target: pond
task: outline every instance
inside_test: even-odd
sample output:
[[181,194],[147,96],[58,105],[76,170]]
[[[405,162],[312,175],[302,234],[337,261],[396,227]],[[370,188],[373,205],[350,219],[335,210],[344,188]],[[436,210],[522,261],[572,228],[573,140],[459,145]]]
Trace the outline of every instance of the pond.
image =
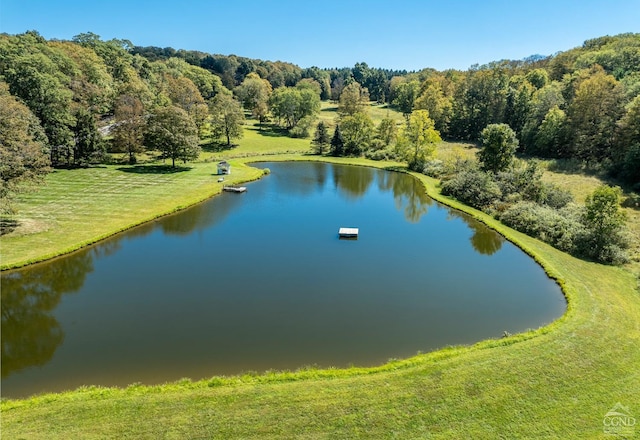
[[[312,365],[322,367],[371,366],[449,345],[467,344],[546,325],[564,314],[567,304],[559,288],[530,257],[492,230],[464,214],[443,206],[426,197],[422,185],[410,175],[371,168],[312,163],[271,163],[256,165],[270,168],[271,174],[251,184],[243,194],[225,193],[197,206],[136,228],[62,258],[2,274],[2,397],[22,397],[37,393],[73,389],[83,385],[123,386],[133,383],[155,384],[187,377],[194,379],[247,372],[298,368]],[[344,241],[337,236],[339,227],[359,227],[359,238]]]

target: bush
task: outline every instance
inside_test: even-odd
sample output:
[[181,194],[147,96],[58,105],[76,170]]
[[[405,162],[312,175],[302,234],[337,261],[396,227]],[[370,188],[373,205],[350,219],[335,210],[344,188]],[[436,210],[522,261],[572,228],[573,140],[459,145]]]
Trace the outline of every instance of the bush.
[[562,208],[566,206],[573,201],[573,195],[568,191],[561,188],[554,184],[547,183],[543,183],[542,190],[542,198],[541,203],[552,208],[558,209]]
[[453,197],[469,205],[479,209],[488,210],[495,202],[499,201],[502,195],[499,187],[491,178],[488,174],[478,170],[463,170],[442,184],[442,193]]
[[310,136],[312,125],[313,127],[314,117],[306,116],[300,120],[295,127],[291,128],[289,132],[290,137],[297,138],[307,138]]
[[543,206],[529,201],[524,201],[515,204],[501,214],[498,219],[506,225],[526,234],[539,239],[565,252],[575,253],[577,243],[584,235],[584,227],[580,221],[580,210],[573,205],[562,210],[557,210],[547,206]]
[[504,171],[498,172],[495,177],[496,181],[499,186],[506,201],[508,196],[517,195],[516,197],[511,197],[512,200],[528,200],[540,203],[543,197],[543,184],[541,180],[542,175],[542,171],[537,162],[533,161],[523,166],[514,166]]
[[371,149],[364,152],[364,156],[369,159],[374,160],[393,160],[397,159],[396,155],[393,149],[387,148],[382,149],[372,150]]
[[427,161],[423,168],[422,173],[428,176],[436,178],[441,177],[445,172],[445,166],[442,160],[434,159]]

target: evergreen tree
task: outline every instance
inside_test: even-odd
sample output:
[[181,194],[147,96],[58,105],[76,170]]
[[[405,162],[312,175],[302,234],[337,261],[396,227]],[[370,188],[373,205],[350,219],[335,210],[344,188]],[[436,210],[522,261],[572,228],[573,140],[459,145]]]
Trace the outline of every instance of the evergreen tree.
[[327,128],[324,122],[320,121],[317,125],[314,137],[312,141],[312,146],[314,147],[317,154],[322,155],[324,152],[325,147],[329,145],[331,141]]
[[339,156],[343,155],[344,151],[344,140],[339,125],[337,125],[333,136],[331,140],[331,154],[334,156]]

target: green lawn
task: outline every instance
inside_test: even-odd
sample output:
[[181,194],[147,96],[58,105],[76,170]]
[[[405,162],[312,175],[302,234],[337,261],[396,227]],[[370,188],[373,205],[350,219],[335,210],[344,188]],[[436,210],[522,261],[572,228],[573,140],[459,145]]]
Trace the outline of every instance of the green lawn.
[[[629,270],[585,262],[558,251],[545,244],[503,226],[486,215],[440,195],[436,180],[417,175],[430,195],[487,223],[528,252],[561,284],[570,304],[565,316],[549,326],[503,339],[485,341],[470,347],[453,347],[372,368],[305,370],[294,372],[273,372],[232,377],[217,377],[197,382],[185,380],[161,386],[132,386],[126,389],[89,387],[73,392],[46,395],[20,400],[2,400],[2,438],[23,439],[182,438],[316,438],[563,438],[604,438],[603,417],[618,402],[628,407],[633,416],[640,419],[640,296],[637,279]],[[3,266],[33,260],[46,251],[67,249],[212,195],[221,188],[212,174],[214,162],[190,164],[191,170],[174,173],[135,173],[114,167],[56,172],[48,177],[48,186],[20,201],[22,227],[1,238]],[[280,138],[272,144],[249,132],[233,152],[240,155],[233,162],[232,177],[238,181],[257,178],[261,173],[243,165],[252,153],[269,160],[333,160],[298,154],[274,155],[279,148],[286,152],[302,148],[302,141]],[[398,165],[364,160],[338,159],[344,163],[385,167]],[[441,145],[441,149],[470,153],[469,145]]]
[[[134,166],[104,166],[96,168],[69,170],[58,170],[46,177],[46,185],[36,192],[22,195],[17,206],[18,214],[10,218],[18,224],[13,233],[0,237],[2,253],[2,268],[19,266],[68,252],[159,216],[179,210],[208,198],[222,190],[223,183],[218,182],[216,162],[200,162],[173,169],[169,166],[158,164]],[[258,179],[262,172],[232,161],[232,175],[228,176],[224,184]]]

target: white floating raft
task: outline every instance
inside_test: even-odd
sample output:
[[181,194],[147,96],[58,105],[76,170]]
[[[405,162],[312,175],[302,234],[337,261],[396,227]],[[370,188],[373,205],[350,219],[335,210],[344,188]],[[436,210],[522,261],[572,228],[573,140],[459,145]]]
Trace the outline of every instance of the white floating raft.
[[339,230],[339,236],[345,238],[357,238],[359,233],[359,229],[357,228],[351,228],[341,227]]

